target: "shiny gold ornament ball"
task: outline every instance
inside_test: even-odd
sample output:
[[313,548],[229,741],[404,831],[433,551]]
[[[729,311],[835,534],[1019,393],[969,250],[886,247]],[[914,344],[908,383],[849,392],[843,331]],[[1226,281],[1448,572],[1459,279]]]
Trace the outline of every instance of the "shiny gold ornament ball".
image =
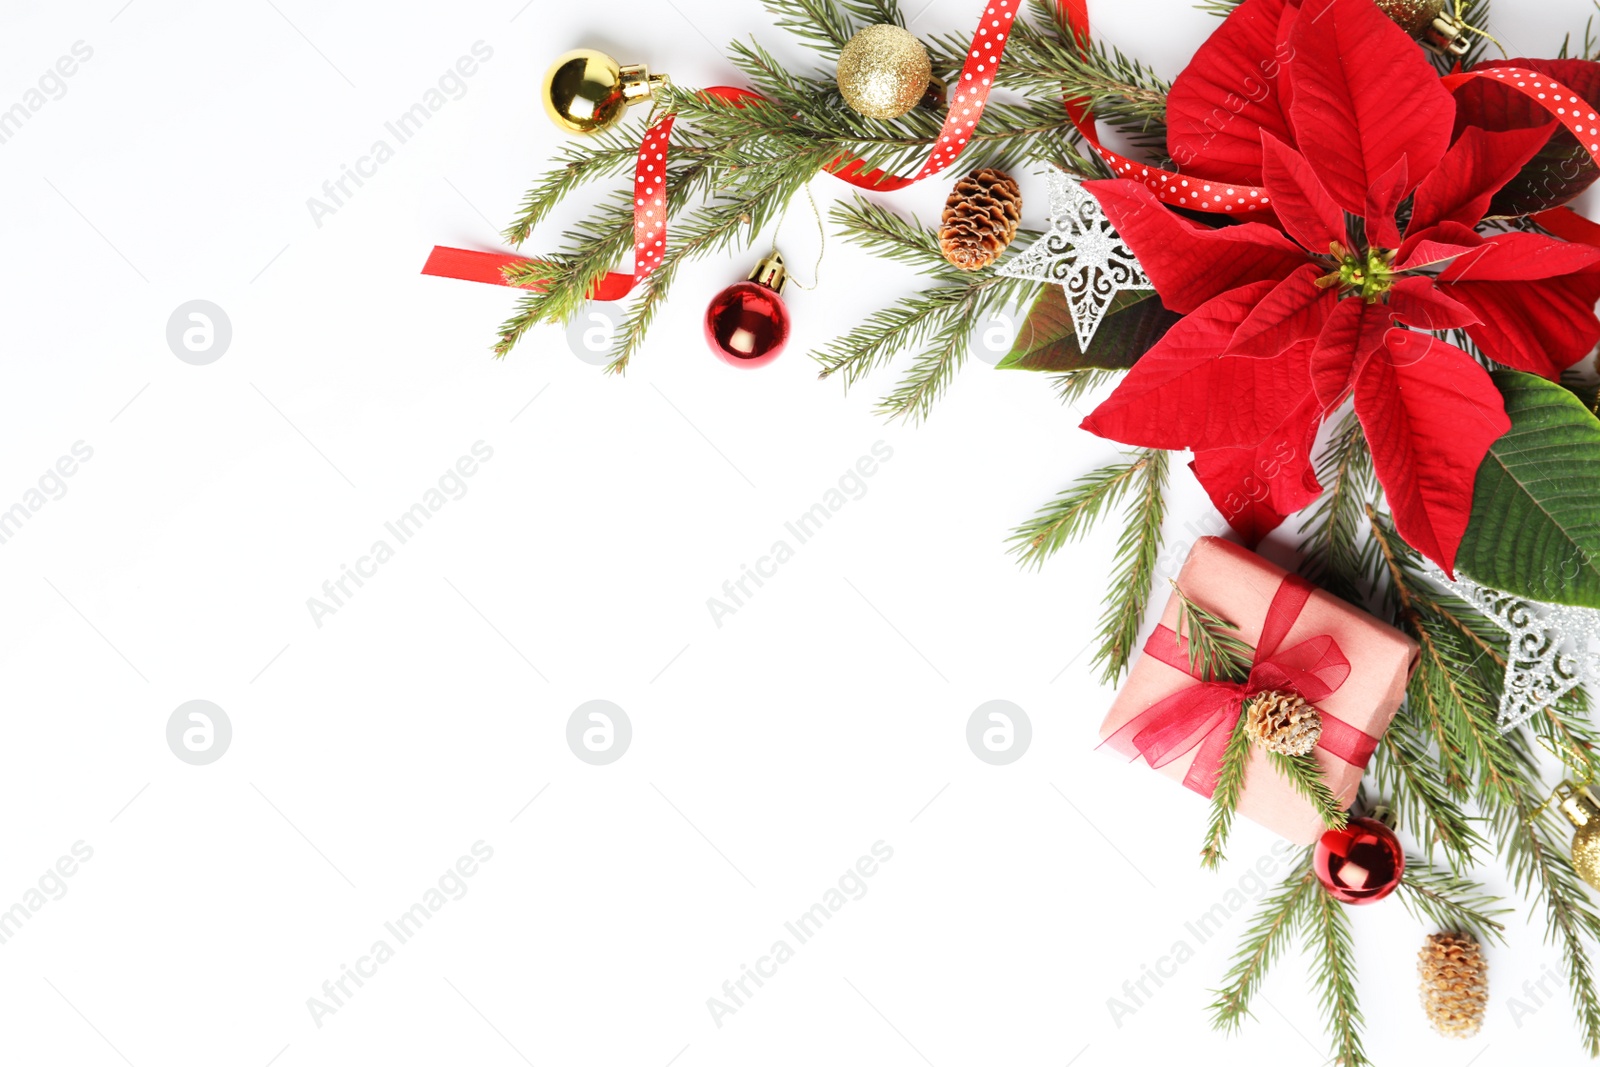
[[928,90],[932,77],[932,64],[926,49],[916,37],[901,27],[891,24],[879,24],[865,28],[854,35],[842,50],[837,68],[837,84],[846,102],[852,109],[869,118],[890,119],[903,115],[916,107]]
[[1420,37],[1445,10],[1447,0],[1376,0],[1377,6],[1387,15],[1413,37]]
[[547,114],[558,127],[570,134],[592,135],[612,127],[621,122],[631,104],[649,98],[661,77],[651,77],[646,67],[638,65],[624,66],[608,55],[592,49],[578,49],[559,56],[546,73],[542,86],[542,98]]

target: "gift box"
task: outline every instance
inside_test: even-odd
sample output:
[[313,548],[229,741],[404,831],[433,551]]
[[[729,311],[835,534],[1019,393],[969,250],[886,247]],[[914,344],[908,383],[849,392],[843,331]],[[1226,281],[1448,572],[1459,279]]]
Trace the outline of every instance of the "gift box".
[[[1222,745],[1237,720],[1241,702],[1261,689],[1298,688],[1284,679],[1297,679],[1322,716],[1323,734],[1313,754],[1329,788],[1346,809],[1353,802],[1371,754],[1397,712],[1419,653],[1417,642],[1366,613],[1284,571],[1251,551],[1217,538],[1200,538],[1179,575],[1177,586],[1196,605],[1228,621],[1256,652],[1251,683],[1208,685],[1190,672],[1178,631],[1182,598],[1175,592],[1099,731],[1105,746],[1154,767],[1162,774],[1209,798]],[[1300,845],[1316,843],[1325,828],[1318,812],[1277,769],[1259,745],[1252,746],[1237,812]]]

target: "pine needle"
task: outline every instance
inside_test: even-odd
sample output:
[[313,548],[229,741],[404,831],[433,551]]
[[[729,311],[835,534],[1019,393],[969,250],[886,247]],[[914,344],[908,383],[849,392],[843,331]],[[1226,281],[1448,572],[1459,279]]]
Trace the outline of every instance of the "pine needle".
[[1509,914],[1512,909],[1496,906],[1501,902],[1477,883],[1451,870],[1435,867],[1420,857],[1408,856],[1404,877],[1399,888],[1399,897],[1406,908],[1420,921],[1447,931],[1468,933],[1483,943],[1505,943],[1505,926],[1494,917]]
[[1047,505],[1039,509],[1033,518],[1015,529],[1009,539],[1010,550],[1024,566],[1036,569],[1068,543],[1086,534],[1107,512],[1120,504],[1151,462],[1150,452],[1141,452],[1126,461],[1102,467],[1081,478]]
[[1223,680],[1242,682],[1248,677],[1253,666],[1255,651],[1240,635],[1236,625],[1201,607],[1187,596],[1175,580],[1171,585],[1180,602],[1178,636],[1184,640],[1192,674],[1203,680]]
[[1204,868],[1214,870],[1225,857],[1224,852],[1236,812],[1239,798],[1243,791],[1252,744],[1245,726],[1246,716],[1242,713],[1233,726],[1222,756],[1217,784],[1212,796],[1205,843],[1201,851],[1201,861]]
[[1430,862],[1437,848],[1453,869],[1469,869],[1475,865],[1477,851],[1486,847],[1486,842],[1453,793],[1436,758],[1429,751],[1427,735],[1418,732],[1412,716],[1402,712],[1381,739],[1372,767],[1374,784],[1388,798],[1399,819],[1399,824],[1423,842],[1426,856]]
[[1210,1007],[1213,1027],[1236,1032],[1248,1015],[1251,1001],[1271,967],[1281,955],[1300,925],[1302,915],[1315,895],[1323,892],[1311,869],[1312,849],[1306,849],[1295,867],[1279,886],[1262,901],[1234,956],[1222,988],[1215,991],[1216,997]]
[[1304,536],[1299,547],[1304,559],[1301,572],[1314,583],[1359,606],[1365,606],[1365,595],[1372,588],[1379,565],[1376,548],[1368,531],[1365,507],[1377,500],[1379,490],[1369,449],[1359,421],[1352,410],[1346,412],[1333,432],[1317,468],[1318,479],[1325,488],[1323,496],[1305,513]]
[[829,0],[764,0],[764,6],[773,17],[774,25],[789,32],[827,59],[837,60],[841,48],[855,32],[856,27],[839,4]]
[[1089,392],[1107,381],[1117,377],[1126,372],[1096,368],[1087,368],[1050,376],[1050,383],[1063,405],[1073,406]]
[[[890,419],[924,419],[967,358],[976,325],[998,311],[1034,300],[1041,283],[1008,278],[989,272],[978,274],[959,271],[943,260],[936,235],[915,221],[859,197],[834,206],[830,216],[849,242],[928,274],[941,284],[924,288],[871,315],[865,322],[812,355],[821,366],[820,378],[838,377],[847,389],[906,349],[918,349],[918,354],[897,388],[878,404],[879,413]],[[1029,243],[1037,234],[1019,234],[1018,242]]]
[[1148,606],[1155,569],[1162,542],[1162,529],[1166,513],[1165,491],[1168,483],[1169,453],[1162,450],[1145,450],[1141,456],[1147,461],[1140,471],[1128,521],[1120,537],[1104,608],[1097,633],[1098,647],[1093,662],[1102,666],[1102,679],[1113,685],[1127,670],[1136,645],[1138,632]]
[[1312,754],[1292,756],[1270,751],[1268,757],[1273,766],[1287,779],[1299,794],[1314,806],[1327,829],[1341,829],[1348,824],[1349,815],[1328,787],[1319,764]]
[[1357,994],[1357,978],[1349,916],[1345,908],[1319,885],[1301,915],[1301,929],[1309,941],[1310,972],[1321,1005],[1326,1028],[1334,1044],[1333,1063],[1341,1067],[1371,1067],[1362,1043],[1362,1031],[1365,1025]]

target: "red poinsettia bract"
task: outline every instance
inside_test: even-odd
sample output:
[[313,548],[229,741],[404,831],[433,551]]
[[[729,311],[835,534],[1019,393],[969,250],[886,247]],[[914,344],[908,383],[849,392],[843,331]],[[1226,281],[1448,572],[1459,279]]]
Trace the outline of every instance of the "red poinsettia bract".
[[1252,542],[1321,494],[1309,453],[1322,419],[1352,395],[1400,534],[1449,571],[1469,519],[1475,475],[1490,445],[1510,428],[1501,398],[1488,374],[1469,354],[1425,331],[1463,330],[1497,364],[1554,378],[1600,341],[1600,250],[1522,232],[1477,233],[1492,198],[1545,145],[1555,125],[1499,131],[1468,127],[1452,140],[1457,106],[1416,44],[1369,0],[1246,0],[1205,45],[1172,89],[1170,150],[1189,176],[1224,198],[1238,195],[1229,183],[1261,187],[1277,220],[1207,228],[1167,208],[1140,181],[1114,180],[1086,184],[1140,260],[1166,307],[1185,316],[1083,424],[1093,433],[1134,445],[1195,451],[1195,473],[1232,524]]

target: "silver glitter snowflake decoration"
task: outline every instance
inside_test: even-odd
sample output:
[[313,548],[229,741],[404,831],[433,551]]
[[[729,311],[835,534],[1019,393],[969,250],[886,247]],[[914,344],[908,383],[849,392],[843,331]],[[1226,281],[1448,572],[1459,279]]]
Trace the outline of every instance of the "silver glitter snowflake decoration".
[[1131,250],[1126,246],[1094,198],[1079,183],[1056,169],[1048,172],[1051,218],[1051,230],[1027,250],[997,271],[1003,276],[1062,284],[1072,315],[1080,349],[1087,349],[1119,291],[1154,289]]
[[1510,731],[1581,685],[1600,682],[1600,610],[1534,602],[1479,585],[1463,575],[1453,581],[1430,562],[1427,573],[1437,583],[1449,589],[1510,634],[1509,656],[1497,722],[1502,731]]

